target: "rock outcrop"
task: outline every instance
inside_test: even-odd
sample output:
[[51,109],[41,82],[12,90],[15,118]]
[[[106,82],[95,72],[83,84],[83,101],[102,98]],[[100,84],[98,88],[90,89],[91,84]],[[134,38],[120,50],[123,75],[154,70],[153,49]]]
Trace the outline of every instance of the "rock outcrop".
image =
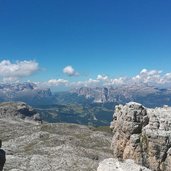
[[118,159],[110,158],[108,159],[106,159],[100,163],[98,169],[97,167],[97,171],[151,171],[151,170],[139,165],[135,164],[136,163],[132,160],[128,159],[124,161],[119,161]]
[[130,102],[125,105],[119,105],[115,107],[115,112],[113,116],[113,121],[111,124],[111,128],[114,134],[112,142],[112,146],[114,157],[125,160],[126,159],[132,159],[138,164],[145,166],[155,171],[170,171],[171,165],[171,108],[166,106],[162,108],[148,109],[140,104],[134,102]]
[[6,152],[6,163],[4,167],[4,171],[12,171],[16,170],[21,171],[91,171],[96,171],[99,162],[107,158],[112,157],[112,151],[110,151],[110,146],[112,135],[105,132],[94,131],[85,126],[70,124],[45,124],[33,125],[32,123],[14,122],[13,123],[5,122],[0,120],[0,138],[3,138],[3,147]]
[[30,106],[23,102],[3,102],[5,103],[0,103],[0,118],[2,119],[6,119],[10,120],[11,119],[13,120],[24,119],[32,121],[41,121],[41,119],[39,115],[39,113],[37,113],[37,111]]

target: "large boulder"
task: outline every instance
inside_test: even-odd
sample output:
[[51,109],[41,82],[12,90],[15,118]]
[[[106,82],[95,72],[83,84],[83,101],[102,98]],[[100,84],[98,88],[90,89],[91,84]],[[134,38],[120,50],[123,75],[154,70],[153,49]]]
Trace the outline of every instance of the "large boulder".
[[111,128],[114,134],[112,142],[112,146],[113,152],[115,157],[122,159],[133,159],[136,163],[147,167],[155,171],[170,171],[171,165],[171,148],[170,150],[171,144],[171,108],[166,106],[162,108],[148,109],[140,104],[134,102],[130,102],[125,105],[119,105],[115,107],[115,112],[113,116],[113,120],[111,124]]
[[103,160],[105,161],[100,162],[98,167],[97,170],[98,171],[151,171],[151,170],[144,167],[136,164],[134,161],[129,159],[124,161],[119,161],[119,160],[115,158],[116,159],[112,158],[108,158],[108,159]]

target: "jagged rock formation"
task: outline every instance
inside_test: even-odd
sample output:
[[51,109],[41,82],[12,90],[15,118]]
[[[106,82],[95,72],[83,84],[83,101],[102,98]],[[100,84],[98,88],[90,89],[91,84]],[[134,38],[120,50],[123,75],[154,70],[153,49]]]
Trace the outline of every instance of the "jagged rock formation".
[[91,99],[93,102],[100,103],[107,103],[111,102],[115,104],[123,104],[127,103],[131,101],[136,101],[148,107],[154,107],[163,106],[164,104],[171,105],[171,89],[169,88],[163,88],[147,85],[149,84],[131,84],[129,85],[122,85],[114,87],[93,87],[95,88],[88,87],[84,87],[73,89],[71,92],[87,98],[87,99]]
[[130,101],[136,101],[148,107],[164,106],[164,104],[171,105],[171,87],[166,87],[166,88],[144,84],[135,84],[123,85],[112,87],[113,86],[101,87],[86,87],[76,88],[69,91],[52,93],[50,89],[31,82],[26,82],[24,83],[0,83],[0,102],[13,101],[21,101],[25,102],[30,105],[38,106],[41,105],[64,104],[69,104],[73,103],[84,104],[100,103],[104,104],[108,103],[117,104],[124,104]]
[[[19,112],[23,111],[23,105],[19,105],[18,109],[12,102],[11,108],[8,104],[9,110],[6,106],[5,110],[1,110],[0,119],[0,138],[3,142],[3,148],[6,152],[6,163],[4,167],[4,171],[90,171],[94,171],[97,169],[99,161],[112,157],[112,151],[110,150],[110,146],[112,137],[111,133],[97,131],[92,127],[90,128],[86,126],[77,125],[60,123],[61,124],[53,124],[45,123],[41,124],[36,122],[27,122],[27,120],[22,117],[17,118],[22,114]],[[32,115],[32,111],[31,113],[27,113],[29,116]]]
[[128,159],[124,161],[119,161],[118,159],[110,158],[108,159],[106,159],[100,163],[98,169],[97,167],[97,171],[151,171],[151,170],[139,165],[135,164],[136,163],[132,160]]
[[0,118],[2,119],[6,118],[7,119],[17,120],[18,119],[24,119],[37,121],[41,121],[41,119],[39,115],[39,113],[30,106],[23,102],[15,102],[17,103],[11,102],[3,102],[5,103],[0,103]]
[[101,102],[99,103],[107,102],[109,99],[109,92],[108,88],[104,87],[98,87],[94,88],[88,87],[80,87],[82,88],[77,88],[70,91],[79,95],[85,96],[87,99],[91,99],[95,102]]
[[115,111],[111,125],[114,134],[112,142],[112,146],[113,152],[115,157],[122,159],[133,159],[137,163],[141,165],[145,166],[155,171],[170,171],[171,165],[171,108],[166,106],[162,108],[148,109],[141,105],[137,103],[132,102],[125,105],[119,105],[115,107]]
[[8,83],[0,84],[0,102],[15,101],[22,101],[27,103],[31,105],[49,104],[52,104],[53,100],[54,100],[52,96],[51,90],[48,88],[41,88],[36,85],[36,84],[30,82],[26,82],[24,83],[11,83],[13,84]]

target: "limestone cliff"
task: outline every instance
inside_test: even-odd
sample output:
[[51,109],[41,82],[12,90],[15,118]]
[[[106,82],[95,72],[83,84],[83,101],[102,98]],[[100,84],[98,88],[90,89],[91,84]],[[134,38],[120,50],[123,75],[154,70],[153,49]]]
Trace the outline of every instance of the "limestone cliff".
[[111,124],[111,128],[114,134],[112,142],[112,146],[114,157],[122,159],[133,159],[136,163],[147,167],[155,171],[170,171],[171,165],[171,108],[166,106],[162,108],[148,109],[140,104],[134,102],[130,102],[125,105],[119,105],[115,107],[115,112],[113,116],[113,121]]

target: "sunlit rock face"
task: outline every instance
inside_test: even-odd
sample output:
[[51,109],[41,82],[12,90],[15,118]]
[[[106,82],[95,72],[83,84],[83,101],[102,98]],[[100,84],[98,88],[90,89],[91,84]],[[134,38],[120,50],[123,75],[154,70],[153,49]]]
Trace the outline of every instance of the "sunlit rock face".
[[140,104],[133,102],[123,105],[119,105],[115,107],[115,112],[113,116],[113,120],[111,124],[111,128],[114,134],[112,142],[112,146],[114,157],[122,159],[133,159],[136,163],[147,167],[155,171],[170,171],[171,165],[171,157],[170,153],[171,149],[170,150],[171,144],[171,108],[166,106],[162,108],[149,109],[144,107]]
[[128,85],[122,85],[114,87],[86,87],[76,88],[70,91],[73,93],[75,93],[79,95],[79,96],[83,96],[87,98],[87,99],[91,99],[93,102],[100,103],[106,103],[123,104],[127,103],[131,101],[135,101],[144,105],[147,107],[160,107],[166,104],[171,106],[171,89],[169,88],[161,88],[154,86],[150,86],[147,84],[132,84]]
[[97,171],[151,171],[151,170],[144,167],[136,164],[133,160],[128,159],[124,161],[119,161],[119,160],[115,158],[116,159],[112,158],[108,158],[110,159],[105,159],[104,161],[100,162],[99,167],[98,165]]

